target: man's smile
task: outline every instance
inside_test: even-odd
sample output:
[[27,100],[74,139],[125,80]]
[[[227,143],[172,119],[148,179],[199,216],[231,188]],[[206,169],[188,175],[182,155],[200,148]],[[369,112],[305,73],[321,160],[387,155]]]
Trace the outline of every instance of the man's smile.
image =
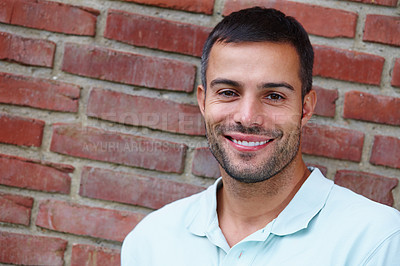
[[241,151],[254,151],[259,150],[267,146],[268,144],[274,140],[273,138],[269,138],[265,136],[259,135],[250,135],[239,133],[230,133],[228,134],[224,134],[224,137],[230,142],[232,146]]
[[233,142],[240,145],[245,146],[251,147],[256,146],[260,146],[265,144],[270,141],[255,142],[239,141],[241,140],[232,139]]

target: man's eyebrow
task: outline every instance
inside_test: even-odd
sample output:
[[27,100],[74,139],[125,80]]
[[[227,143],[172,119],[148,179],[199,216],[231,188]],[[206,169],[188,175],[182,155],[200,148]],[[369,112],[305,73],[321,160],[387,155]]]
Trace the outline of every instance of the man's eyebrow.
[[210,87],[212,87],[219,84],[232,86],[233,87],[240,87],[242,86],[241,83],[233,80],[221,78],[217,78],[217,79],[212,80],[210,84]]
[[291,85],[285,82],[281,82],[275,83],[276,82],[271,82],[269,83],[265,83],[261,84],[260,88],[266,88],[264,89],[271,88],[277,88],[282,87],[287,88],[294,91],[294,87]]
[[[228,79],[222,78],[217,78],[213,80],[212,80],[210,84],[211,87],[221,84],[223,85],[227,85],[233,87],[243,87],[243,86],[240,82]],[[272,88],[277,88],[281,87],[286,88],[290,90],[294,91],[294,87],[288,83],[284,82],[266,82],[268,83],[263,83],[258,87],[261,88],[265,89]]]

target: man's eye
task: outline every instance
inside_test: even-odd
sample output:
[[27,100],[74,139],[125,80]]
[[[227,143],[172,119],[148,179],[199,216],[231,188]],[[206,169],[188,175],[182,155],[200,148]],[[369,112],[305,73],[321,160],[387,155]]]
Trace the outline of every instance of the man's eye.
[[233,97],[238,95],[233,91],[231,90],[225,90],[220,92],[219,91],[219,95],[226,97]]
[[275,93],[272,93],[270,94],[265,98],[276,101],[284,99],[285,98],[280,95]]

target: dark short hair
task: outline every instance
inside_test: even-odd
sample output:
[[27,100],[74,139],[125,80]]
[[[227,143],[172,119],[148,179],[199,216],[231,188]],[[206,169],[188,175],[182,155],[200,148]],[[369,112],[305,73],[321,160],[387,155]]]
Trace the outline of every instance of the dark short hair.
[[212,47],[216,42],[229,43],[252,42],[263,42],[286,43],[292,44],[295,48],[300,58],[300,71],[299,76],[302,83],[302,99],[311,90],[312,84],[312,76],[314,53],[307,33],[300,23],[292,17],[288,16],[277,10],[258,7],[254,7],[234,12],[227,16],[213,29],[205,43],[203,50],[201,61],[202,86],[206,89],[207,85],[206,78],[206,73],[210,52]]

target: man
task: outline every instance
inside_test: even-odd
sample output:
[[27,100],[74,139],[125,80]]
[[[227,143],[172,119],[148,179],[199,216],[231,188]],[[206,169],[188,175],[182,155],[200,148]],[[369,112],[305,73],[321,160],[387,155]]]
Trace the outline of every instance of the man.
[[316,93],[311,89],[312,79],[313,51],[306,32],[296,20],[276,10],[256,7],[233,13],[222,20],[211,33],[204,47],[202,59],[202,85],[197,88],[198,103],[206,123],[206,131],[210,149],[219,163],[222,177],[205,191],[178,201],[148,215],[125,239],[122,249],[122,265],[203,265],[263,265],[400,265],[400,215],[397,210],[371,201],[333,183],[324,177],[318,169],[308,169],[305,165],[301,153],[301,129],[311,117],[316,103]]

